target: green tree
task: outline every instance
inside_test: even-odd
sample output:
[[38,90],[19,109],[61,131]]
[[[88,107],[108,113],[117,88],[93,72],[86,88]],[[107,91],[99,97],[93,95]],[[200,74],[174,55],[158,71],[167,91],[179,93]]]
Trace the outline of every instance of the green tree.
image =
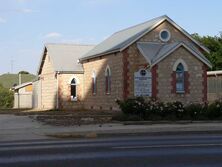
[[0,87],[0,108],[12,108],[13,106],[13,102],[14,98],[13,96],[13,92],[6,88],[4,88],[1,84]]
[[200,35],[196,33],[191,35],[198,41],[205,46],[210,50],[210,54],[208,54],[206,53],[205,55],[211,62],[213,66],[213,69],[211,70],[222,70],[222,34],[221,32],[219,36],[200,36]]
[[21,71],[17,74],[29,74],[29,72],[25,71]]

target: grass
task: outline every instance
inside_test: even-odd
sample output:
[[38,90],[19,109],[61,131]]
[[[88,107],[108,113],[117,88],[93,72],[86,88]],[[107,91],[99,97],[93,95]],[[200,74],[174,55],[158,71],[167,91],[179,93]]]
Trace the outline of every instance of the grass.
[[[17,84],[18,86],[19,78],[18,74],[2,74],[4,75],[0,75],[0,83],[3,87],[8,88],[10,88],[14,86],[14,84]],[[22,83],[29,82],[33,80],[36,76],[32,74],[22,74],[21,79]]]

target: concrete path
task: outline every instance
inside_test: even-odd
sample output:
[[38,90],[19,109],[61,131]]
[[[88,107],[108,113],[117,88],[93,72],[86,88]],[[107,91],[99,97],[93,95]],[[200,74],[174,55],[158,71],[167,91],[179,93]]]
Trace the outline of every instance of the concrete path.
[[35,121],[27,116],[4,115],[0,115],[0,141],[26,140],[43,139],[48,139],[51,137],[85,137],[83,136],[90,137],[96,137],[100,135],[117,135],[145,133],[147,134],[160,133],[168,134],[173,133],[181,133],[200,132],[209,133],[213,132],[217,132],[222,133],[222,123],[213,122],[209,123],[201,123],[175,124],[166,124],[140,125],[124,125],[120,123],[116,123],[99,125],[86,125],[65,127],[63,126],[55,126],[45,125]]

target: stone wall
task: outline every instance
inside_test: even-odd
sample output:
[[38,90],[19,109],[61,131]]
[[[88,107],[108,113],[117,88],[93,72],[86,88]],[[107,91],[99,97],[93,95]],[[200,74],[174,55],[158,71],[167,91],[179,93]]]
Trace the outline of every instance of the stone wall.
[[[197,59],[189,52],[183,48],[181,48],[170,55],[155,66],[155,69],[151,69],[151,73],[155,74],[156,79],[155,83],[153,82],[152,84],[155,95],[153,94],[155,97],[159,98],[164,101],[172,101],[179,100],[186,103],[186,102],[203,101],[205,88],[204,89],[203,82],[204,82],[203,77],[203,63]],[[159,32],[163,29],[168,29],[171,34],[171,39],[167,43],[179,41],[185,41],[192,42],[198,49],[202,51],[201,48],[194,43],[177,29],[169,23],[165,21],[150,32],[145,35],[139,39],[125,50],[128,64],[127,72],[126,73],[128,80],[127,88],[128,92],[128,98],[134,97],[134,72],[138,71],[140,68],[144,68],[149,67],[148,63],[143,56],[142,56],[137,48],[136,42],[161,42],[159,38]],[[172,93],[172,73],[173,65],[178,58],[183,58],[187,65],[190,70],[187,74],[188,78],[189,90],[186,95],[180,94],[181,95]]]
[[41,95],[41,104],[42,104],[41,108],[44,109],[52,109],[56,108],[57,89],[57,80],[55,77],[55,73],[49,55],[46,54],[41,74],[40,73],[41,84],[40,86],[42,90],[41,89],[42,94]]
[[[202,66],[203,68],[203,63],[201,62],[183,47],[180,47],[175,51],[160,62],[158,64],[158,75],[157,79],[158,83],[158,89],[157,98],[161,100],[162,101],[180,101],[184,103],[197,102],[202,102],[204,97],[203,92],[204,87],[203,84],[204,78],[202,77],[203,73]],[[188,67],[189,79],[189,91],[190,92],[181,94],[172,92],[173,87],[172,82],[173,78],[172,76],[173,70],[173,66],[178,59],[182,59],[186,63]]]
[[[115,101],[115,99],[122,99],[123,97],[123,68],[122,53],[119,53],[115,54],[111,54],[106,56],[102,56],[97,58],[92,59],[83,62],[84,72],[84,98],[83,96],[84,104],[84,108],[86,109],[101,110],[119,110],[119,109]],[[107,67],[108,65],[111,71],[111,92],[110,94],[106,94],[105,87],[105,71]],[[97,77],[97,90],[96,94],[92,94],[92,78],[93,72],[95,72]]]
[[[83,74],[58,74],[58,79],[59,91],[58,89],[59,97],[59,109],[66,110],[78,110],[83,108],[83,101],[82,103],[83,97],[83,78]],[[70,85],[73,78],[75,78],[77,82],[77,101],[75,101],[71,100],[71,85]]]

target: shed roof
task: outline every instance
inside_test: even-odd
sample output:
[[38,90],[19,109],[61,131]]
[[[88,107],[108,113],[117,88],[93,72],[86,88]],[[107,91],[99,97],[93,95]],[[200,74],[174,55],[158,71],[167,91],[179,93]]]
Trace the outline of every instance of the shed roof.
[[50,56],[50,60],[52,61],[54,71],[61,72],[82,72],[83,70],[82,65],[78,62],[78,58],[85,54],[86,53],[94,47],[94,45],[87,45],[67,44],[46,44],[44,50],[44,51],[39,68],[38,73],[39,75],[41,72],[41,71],[44,61],[46,55],[46,51],[49,56]]
[[32,85],[32,82],[25,82],[27,83],[23,83],[19,85],[12,87],[12,90],[17,90],[21,88],[25,87],[29,85]]
[[185,35],[204,50],[208,53],[210,51],[190,36],[190,34],[188,33],[183,29],[167,16],[163,14],[163,16],[158,17],[148,21],[131,27],[117,32],[112,35],[108,38],[96,46],[82,57],[80,57],[80,61],[91,58],[107,54],[116,52],[121,51],[140,38],[145,34],[149,32],[164,21],[166,20],[176,27],[178,29]]

